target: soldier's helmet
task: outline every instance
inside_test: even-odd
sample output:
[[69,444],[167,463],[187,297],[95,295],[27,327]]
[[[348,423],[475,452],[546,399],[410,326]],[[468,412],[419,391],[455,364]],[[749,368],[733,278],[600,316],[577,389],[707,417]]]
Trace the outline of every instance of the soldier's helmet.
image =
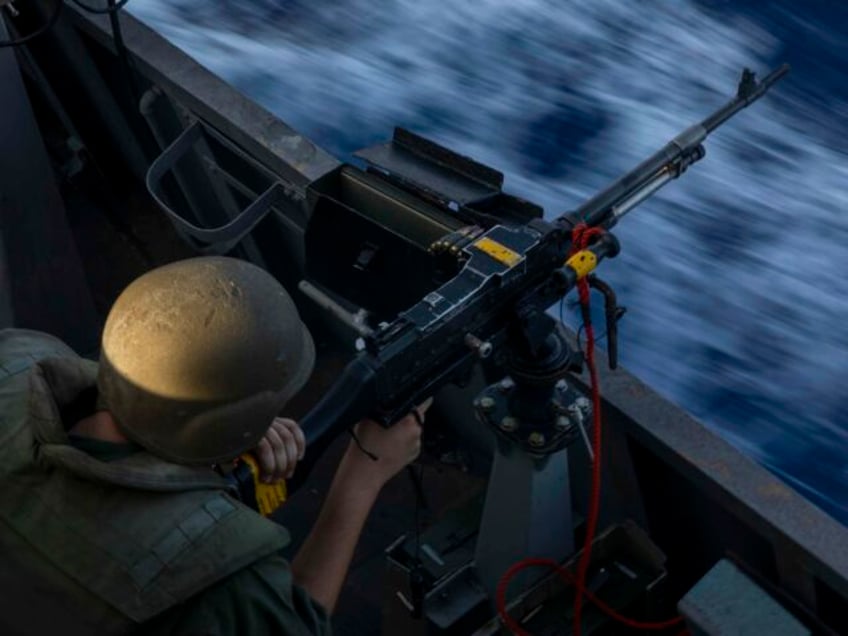
[[98,378],[98,407],[108,409],[125,435],[155,454],[178,463],[211,463],[227,460],[256,445],[289,398],[301,388],[311,373],[315,356],[313,342],[289,295],[275,278],[261,268],[241,260],[224,257],[202,257],[176,262],[150,271],[129,284],[112,307],[104,328]]

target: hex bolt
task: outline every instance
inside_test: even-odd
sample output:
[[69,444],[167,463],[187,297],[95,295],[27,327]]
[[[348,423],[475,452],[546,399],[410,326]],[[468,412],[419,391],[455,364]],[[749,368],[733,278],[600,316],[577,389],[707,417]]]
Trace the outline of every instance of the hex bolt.
[[511,416],[505,416],[500,423],[500,429],[506,432],[511,432],[515,431],[518,427],[518,422],[516,418]]
[[565,379],[561,379],[557,381],[555,386],[556,390],[561,391],[565,391],[568,387],[567,383]]
[[481,410],[486,411],[490,411],[494,408],[496,403],[493,397],[487,396],[481,397],[478,403]]
[[540,432],[533,431],[528,437],[528,443],[533,447],[538,448],[544,446],[546,439],[544,435]]
[[498,384],[498,388],[502,393],[506,393],[510,391],[514,388],[515,384],[511,377],[505,376]]
[[586,415],[591,409],[591,402],[588,398],[581,396],[576,399],[575,402],[576,406]]
[[556,418],[555,423],[556,429],[560,431],[564,431],[571,427],[571,421],[567,416],[561,415]]
[[480,359],[484,359],[490,356],[493,350],[493,346],[490,342],[482,340],[471,333],[467,333],[464,338],[464,342]]

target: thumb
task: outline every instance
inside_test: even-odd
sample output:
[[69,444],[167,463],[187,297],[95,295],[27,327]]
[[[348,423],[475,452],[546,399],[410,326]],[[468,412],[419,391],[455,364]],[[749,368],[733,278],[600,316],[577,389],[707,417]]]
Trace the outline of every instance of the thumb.
[[413,411],[417,412],[419,423],[423,422],[424,416],[430,407],[433,403],[433,397],[431,396],[421,403],[415,407],[414,407]]

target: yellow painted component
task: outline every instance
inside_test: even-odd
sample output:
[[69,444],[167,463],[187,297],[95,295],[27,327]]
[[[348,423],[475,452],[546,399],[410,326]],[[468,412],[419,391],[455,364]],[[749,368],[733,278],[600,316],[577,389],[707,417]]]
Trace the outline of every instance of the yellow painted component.
[[518,263],[521,259],[520,255],[507,247],[488,237],[484,237],[476,241],[473,245],[496,260],[510,267]]
[[576,272],[578,279],[582,279],[596,268],[598,260],[595,254],[588,250],[581,250],[573,255],[566,261],[566,265],[570,267]]
[[251,454],[243,454],[239,459],[248,465],[252,474],[258,511],[264,516],[269,516],[281,506],[287,500],[287,489],[285,481],[274,484],[266,484],[261,481],[260,476],[260,470],[256,459]]

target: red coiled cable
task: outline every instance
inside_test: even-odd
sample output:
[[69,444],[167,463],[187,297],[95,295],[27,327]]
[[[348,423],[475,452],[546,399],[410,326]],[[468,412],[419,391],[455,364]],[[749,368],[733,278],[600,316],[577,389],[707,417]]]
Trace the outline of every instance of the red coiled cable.
[[[594,356],[595,337],[590,312],[590,290],[587,278],[583,277],[579,280],[577,285],[587,342],[586,358],[590,376],[591,394],[593,406],[593,436],[592,443],[594,458],[592,464],[591,487],[585,537],[583,549],[578,565],[577,575],[575,583],[574,624],[573,632],[575,636],[580,636],[582,612],[582,597],[585,591],[585,582],[591,555],[592,542],[596,532],[600,506],[602,438],[601,433],[601,409],[599,383]],[[572,253],[585,249],[590,238],[602,233],[601,228],[589,228],[584,224],[580,224],[573,230],[572,243]]]
[[[664,621],[654,622],[638,621],[624,616],[601,601],[585,588],[586,577],[591,557],[592,546],[600,511],[602,448],[601,407],[599,383],[594,355],[595,338],[590,313],[590,290],[587,279],[583,276],[577,285],[583,320],[587,339],[586,358],[589,371],[593,409],[593,436],[592,443],[594,458],[592,464],[590,496],[584,545],[575,577],[567,570],[551,559],[528,558],[518,562],[509,568],[501,578],[496,589],[496,604],[499,615],[506,626],[519,636],[530,636],[506,610],[506,592],[509,582],[519,572],[530,567],[544,566],[553,569],[565,580],[575,585],[575,593],[573,631],[574,636],[580,636],[582,629],[582,599],[584,595],[600,609],[612,618],[633,628],[647,630],[661,630],[683,623],[683,618],[679,616]],[[585,249],[592,238],[603,233],[602,228],[591,228],[582,223],[573,229],[571,254]]]

